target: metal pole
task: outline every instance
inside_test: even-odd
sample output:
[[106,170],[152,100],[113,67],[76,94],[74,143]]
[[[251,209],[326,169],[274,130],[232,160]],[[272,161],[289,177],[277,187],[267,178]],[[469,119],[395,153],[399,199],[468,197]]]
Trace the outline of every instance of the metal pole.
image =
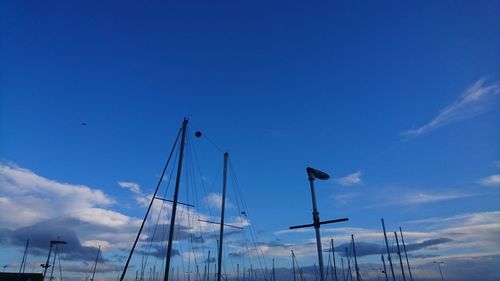
[[382,218],[381,220],[383,228],[384,235],[386,246],[387,251],[388,255],[388,260],[390,265],[392,276],[393,281],[396,281],[393,267],[392,263],[391,254],[390,256],[390,251],[388,243],[388,239],[387,238],[385,226],[384,219]]
[[275,276],[275,266],[274,259],[272,259],[272,266],[273,264],[272,273],[273,281],[276,281]]
[[334,244],[333,239],[331,239],[332,259],[333,257],[333,267],[334,271],[335,281],[338,281],[337,274],[337,270],[336,266]]
[[[156,188],[149,205],[146,213],[142,222],[138,233],[136,237],[131,250],[128,257],[121,275],[119,275],[119,281],[123,281],[125,277],[128,267],[129,264],[134,251],[139,239],[141,233],[145,224],[147,218],[152,207],[153,203],[155,199],[161,183],[163,179],[164,175],[166,171],[172,155],[177,144],[178,139],[180,132],[180,130],[176,137],[174,144],[168,158],[161,175],[157,184]],[[168,274],[166,273],[165,277]]]
[[45,264],[44,265],[44,269],[43,280],[45,280],[46,275],[48,267],[49,267],[49,263],[51,254],[51,252],[53,244],[51,241],[50,244],[48,256]]
[[208,257],[207,264],[208,262],[207,271],[207,281],[211,280],[210,279],[210,250],[208,250]]
[[383,261],[384,273],[385,275],[386,281],[389,281],[388,278],[386,265],[385,260],[383,255],[381,255],[382,263]]
[[226,151],[224,154],[224,160],[223,181],[223,188],[222,201],[221,212],[220,233],[219,238],[220,242],[219,243],[218,258],[218,262],[217,281],[221,281],[222,265],[223,238],[224,228],[225,203],[226,196],[227,176],[227,167],[229,154]]
[[398,235],[397,237],[397,232],[394,232],[395,237],[396,239],[397,249],[398,253],[397,251],[399,257],[400,263],[402,274],[403,280],[406,281],[404,270],[401,254],[399,244]]
[[360,281],[360,276],[357,260],[355,244],[354,239],[354,235],[352,234],[351,236],[352,240],[352,244],[354,257],[355,263],[355,267],[357,279],[357,281]]
[[346,281],[345,271],[343,258],[341,258],[341,265],[342,269],[343,281]]
[[96,259],[94,265],[92,276],[91,281],[95,281],[94,280],[96,269],[97,264],[100,251],[100,247],[102,246],[99,245],[97,254]]
[[441,267],[441,264],[444,262],[437,262],[435,261],[433,262],[438,264],[438,266],[439,270],[441,279],[441,281],[444,281],[443,275]]
[[56,259],[58,252],[58,244],[56,244],[55,248],[55,252],[52,264],[51,272],[49,281],[52,281],[53,277],[53,274],[55,266]]
[[27,239],[27,240],[24,251],[22,260],[21,265],[19,271],[19,273],[24,273],[25,268],[26,264],[27,254],[29,243],[29,239]]
[[322,249],[320,232],[319,227],[320,229],[320,222],[319,213],[317,209],[316,198],[314,186],[314,173],[310,172],[308,172],[308,177],[309,179],[312,198],[313,212],[313,219],[316,236],[317,247],[319,264],[320,278],[321,281],[325,281],[324,279],[323,260]]
[[295,258],[293,250],[291,250],[292,256],[292,263],[293,277],[293,281],[296,281],[295,263]]
[[412,275],[411,271],[408,257],[407,252],[407,251],[404,240],[402,229],[403,228],[399,227],[400,231],[401,238],[405,255],[406,260],[409,273],[410,279],[412,281],[413,281]]
[[347,280],[351,279],[350,280],[352,281],[352,272],[350,264],[350,256],[349,256],[347,248],[345,248],[345,251],[348,265],[347,269],[348,273]]
[[176,214],[178,199],[179,189],[181,177],[182,165],[184,153],[186,130],[188,121],[185,117],[182,126],[182,134],[178,166],[177,172],[175,189],[173,201],[173,205],[171,217],[169,233],[167,249],[166,258],[166,263],[164,281],[169,281],[169,277],[171,258],[174,231]]

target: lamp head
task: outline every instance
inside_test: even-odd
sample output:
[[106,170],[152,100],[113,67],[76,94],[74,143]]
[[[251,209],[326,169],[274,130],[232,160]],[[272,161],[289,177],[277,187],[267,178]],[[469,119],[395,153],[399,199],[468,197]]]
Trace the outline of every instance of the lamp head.
[[314,179],[325,180],[329,179],[331,177],[326,173],[321,171],[310,167],[307,167],[306,170],[310,180]]

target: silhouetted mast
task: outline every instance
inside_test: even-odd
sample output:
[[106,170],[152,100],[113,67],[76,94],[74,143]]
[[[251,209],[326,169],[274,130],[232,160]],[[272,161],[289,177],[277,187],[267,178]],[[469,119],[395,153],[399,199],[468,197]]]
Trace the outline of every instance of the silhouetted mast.
[[405,256],[406,260],[409,273],[410,279],[412,281],[413,281],[412,275],[411,271],[408,257],[407,252],[407,251],[404,240],[402,229],[403,228],[399,227],[400,231],[401,238],[403,246],[404,252],[405,250]]
[[94,281],[95,274],[97,265],[100,252],[100,247],[101,247],[99,244],[98,250],[95,261],[93,269],[92,278],[91,277],[90,281]]
[[217,281],[221,281],[222,265],[223,238],[224,228],[225,203],[226,197],[227,175],[227,165],[229,155],[226,151],[224,154],[224,160],[223,181],[223,186],[222,203],[221,210],[220,231],[219,240],[220,240],[219,244],[218,257],[218,262]]
[[390,265],[392,276],[393,281],[396,281],[393,267],[392,262],[391,256],[390,255],[390,251],[388,243],[388,239],[387,238],[385,226],[384,219],[382,218],[381,220],[383,228],[384,236],[387,250],[388,256],[388,260]]
[[360,281],[360,276],[357,260],[355,245],[354,239],[354,235],[352,233],[351,237],[352,239],[353,255],[354,255],[355,267],[357,279],[357,281]]
[[406,281],[404,270],[401,254],[399,244],[398,235],[397,237],[397,232],[394,232],[395,237],[396,239],[397,249],[397,253],[399,257],[400,263],[402,274],[403,280]]
[[19,273],[24,273],[27,261],[27,256],[29,243],[29,239],[27,239],[23,255],[22,260],[19,271]]
[[181,177],[182,165],[184,153],[185,140],[187,124],[188,124],[188,119],[185,117],[182,126],[182,133],[180,150],[178,166],[176,180],[175,190],[174,194],[172,211],[170,225],[168,241],[166,257],[166,263],[164,281],[168,281],[169,279],[170,266],[173,241],[175,223],[177,207],[178,203],[178,197]]
[[337,275],[337,271],[335,257],[335,253],[334,242],[332,238],[331,241],[331,247],[333,263],[333,270],[335,279],[333,280],[338,281]]
[[386,266],[385,260],[383,254],[381,255],[381,259],[383,263],[384,272],[386,280],[387,281],[389,281],[388,278]]

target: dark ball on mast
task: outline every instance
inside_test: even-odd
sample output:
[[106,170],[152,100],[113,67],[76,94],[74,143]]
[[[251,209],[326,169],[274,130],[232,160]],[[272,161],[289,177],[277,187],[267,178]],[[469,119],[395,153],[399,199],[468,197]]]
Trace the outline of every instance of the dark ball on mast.
[[196,131],[195,134],[195,135],[197,138],[201,137],[202,133],[200,131]]

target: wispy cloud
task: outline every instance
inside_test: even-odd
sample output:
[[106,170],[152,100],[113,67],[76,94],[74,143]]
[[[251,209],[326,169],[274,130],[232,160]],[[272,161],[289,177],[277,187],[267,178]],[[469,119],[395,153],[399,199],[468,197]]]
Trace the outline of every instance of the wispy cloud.
[[484,186],[500,186],[500,174],[496,174],[480,179],[479,183]]
[[141,192],[140,185],[136,183],[131,182],[127,182],[123,181],[124,182],[118,182],[118,185],[123,188],[127,189],[136,194],[142,194]]
[[[204,199],[205,203],[210,207],[215,209],[219,209],[220,210],[222,206],[222,195],[217,193],[209,193]],[[225,207],[227,208],[231,208],[234,206],[229,202],[228,202],[226,198],[226,202]]]
[[500,94],[500,87],[496,82],[487,86],[484,79],[480,79],[471,86],[455,101],[441,110],[431,121],[417,128],[408,130],[401,134],[406,138],[412,138],[428,132],[451,122],[469,118],[481,112],[485,109],[492,97]]
[[465,193],[456,193],[438,194],[419,193],[415,194],[409,194],[403,197],[398,200],[399,204],[421,204],[432,203],[450,200],[458,199],[473,196],[473,194]]
[[335,182],[343,186],[349,186],[356,185],[362,183],[362,178],[361,180],[362,173],[361,171],[357,171],[353,173],[340,178],[334,179]]

